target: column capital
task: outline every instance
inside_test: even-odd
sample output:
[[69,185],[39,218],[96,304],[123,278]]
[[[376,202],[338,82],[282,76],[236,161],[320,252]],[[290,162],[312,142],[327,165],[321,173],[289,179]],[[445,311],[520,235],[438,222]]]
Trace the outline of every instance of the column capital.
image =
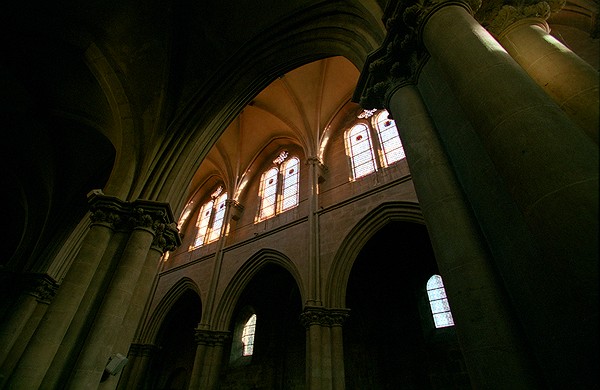
[[134,343],[130,345],[129,354],[131,356],[152,356],[158,349],[157,345],[151,344],[142,344]]
[[205,329],[200,329],[196,328],[195,331],[195,340],[198,345],[205,345],[209,346],[222,345],[231,337],[230,332],[226,331],[220,331]]
[[21,282],[26,293],[34,297],[39,301],[45,303],[50,303],[53,298],[54,297],[59,286],[55,280],[46,274],[26,274],[22,276]]
[[483,9],[476,15],[476,19],[491,33],[495,36],[498,37],[505,33],[512,28],[524,23],[529,24],[536,24],[543,28],[549,32],[549,28],[546,21],[552,14],[561,10],[566,3],[566,0],[546,0],[544,1],[530,0],[517,5],[497,5]]
[[316,306],[305,306],[304,312],[300,316],[300,320],[303,326],[308,329],[311,325],[329,326],[327,327],[336,326],[341,326],[349,316],[349,309],[345,309],[339,308],[333,309]]
[[352,100],[359,103],[364,109],[386,108],[386,95],[391,88],[395,88],[400,84],[415,83],[422,68],[429,58],[429,54],[422,43],[421,32],[431,15],[441,8],[452,5],[461,6],[473,15],[480,7],[481,0],[408,0],[404,1],[397,1],[388,7],[384,21],[387,30],[387,34],[380,48],[369,54],[359,80]]
[[227,206],[230,210],[231,219],[235,221],[239,220],[243,211],[244,211],[244,206],[236,200],[232,199],[227,199],[225,202],[226,208]]
[[109,227],[113,229],[128,230],[141,229],[147,230],[154,235],[154,241],[152,246],[162,251],[173,250],[182,243],[172,212],[168,203],[139,199],[135,201],[131,202],[124,201],[112,196],[105,195],[101,190],[93,190],[88,195],[88,202],[91,213],[90,218],[93,224],[101,224]]

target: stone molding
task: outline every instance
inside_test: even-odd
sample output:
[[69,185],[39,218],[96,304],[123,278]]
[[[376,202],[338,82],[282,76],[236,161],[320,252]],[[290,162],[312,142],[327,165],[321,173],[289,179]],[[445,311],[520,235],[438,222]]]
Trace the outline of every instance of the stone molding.
[[304,312],[300,316],[300,320],[303,326],[307,329],[313,325],[325,326],[329,327],[336,326],[341,326],[349,316],[349,309],[332,309],[316,306],[306,306]]
[[218,345],[222,345],[231,337],[230,332],[226,331],[220,331],[204,329],[195,329],[195,340],[198,345],[214,346]]
[[181,238],[168,203],[145,200],[138,200],[131,202],[123,201],[115,197],[104,195],[101,190],[93,190],[88,195],[88,200],[92,225],[97,224],[103,225],[115,230],[129,231],[137,229],[147,230],[154,235],[152,247],[162,252],[171,251],[178,247],[181,243]]

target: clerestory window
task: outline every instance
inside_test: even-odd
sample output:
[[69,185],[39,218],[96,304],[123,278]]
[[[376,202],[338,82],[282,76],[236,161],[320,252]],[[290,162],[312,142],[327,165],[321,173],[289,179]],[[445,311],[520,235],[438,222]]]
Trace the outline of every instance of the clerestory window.
[[352,179],[355,180],[361,177],[371,174],[381,168],[385,168],[396,162],[405,158],[404,150],[394,121],[388,118],[388,113],[385,109],[375,114],[376,110],[366,110],[358,116],[359,121],[346,132],[345,137],[347,154],[349,158],[352,171]]
[[297,206],[299,202],[299,172],[300,162],[297,157],[289,157],[287,151],[282,151],[273,162],[276,165],[268,170],[262,175],[259,193],[260,199],[260,205],[257,218],[257,222],[270,218],[280,213]]
[[223,187],[219,187],[213,193],[210,200],[205,203],[201,208],[198,217],[196,225],[196,235],[190,249],[191,250],[219,239],[223,231],[224,217],[226,207],[227,193],[223,191]]
[[428,281],[426,286],[430,306],[436,328],[440,328],[452,326],[454,325],[454,321],[451,312],[443,282],[440,275],[433,275]]

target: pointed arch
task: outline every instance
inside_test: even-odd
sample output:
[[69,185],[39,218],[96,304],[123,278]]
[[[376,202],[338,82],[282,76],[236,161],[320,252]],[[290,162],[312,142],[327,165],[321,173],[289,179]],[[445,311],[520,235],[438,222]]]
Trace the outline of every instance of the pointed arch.
[[305,295],[301,277],[296,267],[290,259],[285,255],[275,250],[266,248],[260,250],[247,260],[234,276],[226,288],[215,310],[214,321],[215,329],[220,330],[227,330],[238,300],[244,289],[256,274],[268,264],[274,264],[280,266],[290,273],[297,285],[303,301]]
[[[183,277],[173,285],[163,297],[144,326],[139,337],[139,342],[145,344],[152,344],[155,342],[161,327],[171,309],[174,305],[186,292],[191,291],[196,294],[201,302],[202,302],[200,291],[196,283],[191,279],[187,277]],[[202,307],[198,308],[201,312]]]
[[424,224],[424,222],[420,207],[417,203],[409,202],[388,202],[380,205],[357,223],[343,241],[335,255],[324,289],[325,304],[330,307],[346,307],[345,301],[347,285],[350,274],[353,264],[361,250],[376,232],[392,221],[403,221]]

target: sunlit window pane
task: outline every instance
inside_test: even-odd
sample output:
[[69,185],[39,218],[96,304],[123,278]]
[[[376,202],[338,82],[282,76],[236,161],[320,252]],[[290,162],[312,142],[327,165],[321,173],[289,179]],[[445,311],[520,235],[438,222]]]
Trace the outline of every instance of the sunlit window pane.
[[216,208],[214,212],[214,217],[211,228],[209,237],[208,238],[208,243],[217,240],[221,235],[221,234],[226,207],[227,193],[224,193],[218,197],[216,201]]
[[405,158],[405,154],[398,132],[395,122],[388,118],[388,111],[382,111],[377,116],[377,129],[386,166]]
[[299,197],[299,158],[293,157],[286,162],[282,167],[283,175],[283,185],[282,192],[281,211],[285,211],[298,205]]
[[259,218],[261,220],[268,218],[275,215],[276,209],[276,196],[278,173],[278,168],[272,168],[264,174],[261,185],[261,205],[260,209]]
[[437,275],[433,275],[427,282],[427,292],[432,313],[436,329],[437,328],[447,327],[455,325],[454,323],[449,305],[441,276]]
[[200,211],[197,221],[197,230],[195,238],[191,248],[196,248],[203,245],[206,234],[208,229],[208,225],[211,217],[214,201],[210,199],[210,201],[203,205]]
[[355,179],[366,175],[375,171],[376,170],[373,151],[368,128],[363,124],[357,124],[347,133],[347,140],[349,147],[349,152],[353,171],[353,175]]
[[255,331],[256,323],[256,316],[254,313],[249,319],[244,326],[242,334],[242,343],[243,347],[242,352],[243,356],[249,356],[253,354],[254,340]]

